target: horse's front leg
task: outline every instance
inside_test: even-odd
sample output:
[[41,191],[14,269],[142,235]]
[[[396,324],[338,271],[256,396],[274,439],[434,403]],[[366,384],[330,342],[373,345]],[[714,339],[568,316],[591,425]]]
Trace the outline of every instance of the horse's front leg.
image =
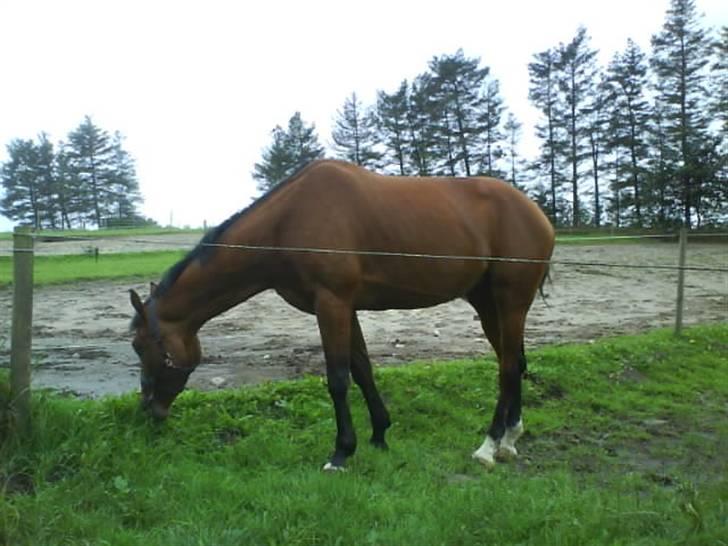
[[329,292],[317,296],[316,313],[325,356],[328,388],[334,406],[337,429],[334,452],[330,459],[323,468],[328,471],[342,470],[348,457],[354,454],[357,443],[347,397],[350,381],[350,350],[352,309],[350,305]]

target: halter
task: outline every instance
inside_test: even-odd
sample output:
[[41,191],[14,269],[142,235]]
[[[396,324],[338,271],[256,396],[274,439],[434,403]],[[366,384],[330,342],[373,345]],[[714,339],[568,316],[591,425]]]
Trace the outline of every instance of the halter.
[[150,298],[146,314],[149,329],[163,356],[164,366],[165,368],[187,372],[191,372],[196,369],[196,365],[188,366],[182,366],[175,364],[171,354],[164,346],[159,325],[159,322],[156,311],[156,302],[154,298]]

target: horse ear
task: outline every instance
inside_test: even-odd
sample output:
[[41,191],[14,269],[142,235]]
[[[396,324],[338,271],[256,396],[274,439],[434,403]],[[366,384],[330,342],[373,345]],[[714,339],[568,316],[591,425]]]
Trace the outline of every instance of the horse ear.
[[131,289],[129,290],[131,303],[134,308],[142,319],[142,320],[146,321],[145,309],[140,297],[135,290]]
[[153,282],[150,282],[150,296],[154,296],[156,292],[158,287],[157,283]]

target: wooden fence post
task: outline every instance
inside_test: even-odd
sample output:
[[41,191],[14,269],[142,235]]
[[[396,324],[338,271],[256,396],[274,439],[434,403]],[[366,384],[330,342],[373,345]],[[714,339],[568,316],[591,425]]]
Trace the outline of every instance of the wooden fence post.
[[31,412],[30,407],[31,396],[30,387],[31,345],[32,337],[33,275],[33,239],[30,228],[24,227],[17,227],[14,231],[14,240],[13,259],[14,267],[12,320],[10,374],[11,400],[12,407],[17,419],[18,431],[22,434],[27,434],[30,429]]
[[680,336],[682,331],[683,317],[684,291],[685,263],[686,257],[687,235],[687,231],[684,227],[680,229],[679,238],[679,266],[678,275],[677,298],[676,307],[675,336]]

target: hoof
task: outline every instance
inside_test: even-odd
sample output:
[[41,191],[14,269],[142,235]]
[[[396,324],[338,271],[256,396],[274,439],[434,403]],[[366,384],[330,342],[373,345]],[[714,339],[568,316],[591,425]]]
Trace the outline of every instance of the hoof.
[[495,461],[492,457],[483,454],[476,450],[472,455],[473,459],[489,470],[493,469],[495,466]]
[[494,468],[495,462],[494,455],[498,447],[498,442],[494,441],[489,435],[487,435],[482,445],[472,454],[472,458],[477,461],[488,469]]
[[389,447],[385,440],[377,440],[373,438],[370,440],[370,444],[374,447],[378,449],[383,450],[385,451],[389,449]]
[[328,462],[323,466],[322,471],[327,472],[333,473],[338,472],[346,472],[346,468],[342,465],[336,465],[331,462]]
[[516,448],[512,446],[504,445],[500,445],[497,451],[495,456],[496,460],[505,462],[515,460],[518,455]]

